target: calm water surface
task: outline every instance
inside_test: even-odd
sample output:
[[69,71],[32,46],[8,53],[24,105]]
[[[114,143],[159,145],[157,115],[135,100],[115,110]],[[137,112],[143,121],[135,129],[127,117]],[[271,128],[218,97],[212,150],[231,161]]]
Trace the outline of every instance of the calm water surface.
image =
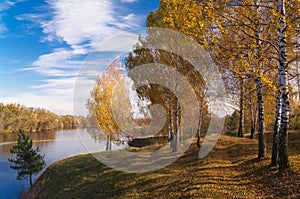
[[[39,146],[41,154],[45,154],[46,167],[52,163],[59,160],[63,159],[67,157],[79,154],[105,150],[105,142],[97,142],[91,138],[91,137],[85,129],[75,130],[61,130],[57,131],[49,132],[30,133],[29,135],[33,142],[34,148]],[[17,198],[29,188],[29,180],[16,180],[17,172],[10,168],[11,163],[8,160],[8,158],[15,157],[10,154],[9,149],[14,145],[16,145],[17,135],[16,133],[11,133],[7,134],[3,133],[0,133],[0,199],[6,199]],[[112,144],[112,149],[118,149],[126,147],[126,145],[118,144],[120,145],[116,145]],[[88,151],[91,147],[95,151]],[[34,176],[35,181],[38,176]],[[39,175],[42,173],[41,171]]]

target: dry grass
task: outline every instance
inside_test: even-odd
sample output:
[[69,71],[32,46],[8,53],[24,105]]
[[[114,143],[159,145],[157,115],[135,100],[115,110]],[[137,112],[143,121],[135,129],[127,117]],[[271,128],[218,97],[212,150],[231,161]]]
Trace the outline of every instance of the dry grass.
[[[194,143],[185,154],[174,163],[163,169],[153,172],[137,174],[132,174],[114,170],[100,163],[91,155],[83,155],[70,158],[60,161],[50,166],[34,185],[33,189],[26,194],[26,198],[141,198],[300,198],[300,132],[292,132],[289,136],[289,150],[291,167],[283,174],[278,173],[277,168],[271,168],[268,166],[270,162],[270,155],[260,161],[256,159],[257,155],[257,141],[244,138],[236,138],[225,136],[221,136],[217,144],[211,153],[205,158],[201,160],[198,159],[198,151]],[[129,149],[135,151],[140,151],[151,150],[159,146],[151,146],[151,147],[139,149]],[[268,146],[269,155],[271,150],[271,144],[269,141]],[[271,135],[269,135],[267,140],[271,140]]]

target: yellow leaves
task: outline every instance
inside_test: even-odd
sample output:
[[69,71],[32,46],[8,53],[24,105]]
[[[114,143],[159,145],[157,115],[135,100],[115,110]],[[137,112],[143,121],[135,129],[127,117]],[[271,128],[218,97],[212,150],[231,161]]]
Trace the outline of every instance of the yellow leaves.
[[263,82],[263,83],[274,91],[278,90],[277,89],[277,88],[273,81],[271,81],[273,80],[269,78],[264,75],[263,74],[261,78]]
[[104,132],[110,137],[112,133],[118,131],[119,128],[114,119],[112,111],[112,107],[113,91],[115,85],[120,84],[121,80],[121,75],[118,69],[121,63],[117,60],[110,64],[107,70],[101,76],[96,79],[96,84],[91,94],[88,106],[90,106],[90,111],[95,117],[97,121],[99,128]]
[[198,22],[200,23],[198,23],[201,28],[203,28],[205,24],[206,23],[202,20],[200,21]]

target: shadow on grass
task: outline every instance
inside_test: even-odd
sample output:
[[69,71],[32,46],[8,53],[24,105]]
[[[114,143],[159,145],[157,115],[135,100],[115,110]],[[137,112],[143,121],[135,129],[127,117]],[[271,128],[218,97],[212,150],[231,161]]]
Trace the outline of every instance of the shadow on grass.
[[[36,198],[300,198],[300,185],[299,172],[289,169],[283,174],[278,173],[278,169],[269,167],[270,160],[269,156],[260,160],[256,159],[257,153],[257,140],[240,139],[224,136],[221,137],[213,151],[206,157],[202,159],[198,158],[199,152],[195,143],[191,145],[188,151],[175,162],[165,168],[152,172],[135,174],[118,171],[110,168],[102,164],[91,155],[78,156],[61,161],[50,166],[37,182],[27,195],[29,199]],[[293,140],[290,143],[294,150],[292,155],[299,154],[297,143],[299,143],[300,132],[299,135],[292,135]],[[298,168],[297,156],[291,156],[293,159],[294,168]]]

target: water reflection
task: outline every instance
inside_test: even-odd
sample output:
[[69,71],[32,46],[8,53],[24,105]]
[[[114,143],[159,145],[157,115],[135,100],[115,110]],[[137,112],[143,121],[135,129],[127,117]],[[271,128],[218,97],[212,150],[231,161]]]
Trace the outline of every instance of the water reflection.
[[[37,133],[38,132],[32,133],[27,133],[32,140],[33,140],[33,144],[34,146],[38,146],[41,148],[46,148],[49,143],[55,140],[56,136],[56,132],[54,131],[49,131],[45,132],[41,132]],[[17,133],[0,133],[0,156],[5,155],[9,155],[11,146],[16,144],[17,142]]]
[[[102,142],[98,142],[93,139],[85,129],[78,130],[68,130],[52,131],[41,133],[30,133],[29,135],[33,142],[33,148],[39,146],[41,154],[45,154],[46,167],[47,166],[54,162],[73,155],[85,153],[105,150],[105,144]],[[0,198],[4,198],[8,199],[12,198],[16,198],[25,191],[29,188],[29,184],[27,180],[23,180],[19,181],[16,180],[17,172],[11,169],[8,160],[9,157],[13,157],[10,153],[10,148],[14,145],[16,145],[17,133],[10,133],[8,134],[0,133]],[[113,144],[112,149],[124,148],[127,144]],[[88,146],[93,146],[93,151],[87,151]],[[37,177],[35,175],[34,181]],[[85,142],[85,145],[81,144]]]

